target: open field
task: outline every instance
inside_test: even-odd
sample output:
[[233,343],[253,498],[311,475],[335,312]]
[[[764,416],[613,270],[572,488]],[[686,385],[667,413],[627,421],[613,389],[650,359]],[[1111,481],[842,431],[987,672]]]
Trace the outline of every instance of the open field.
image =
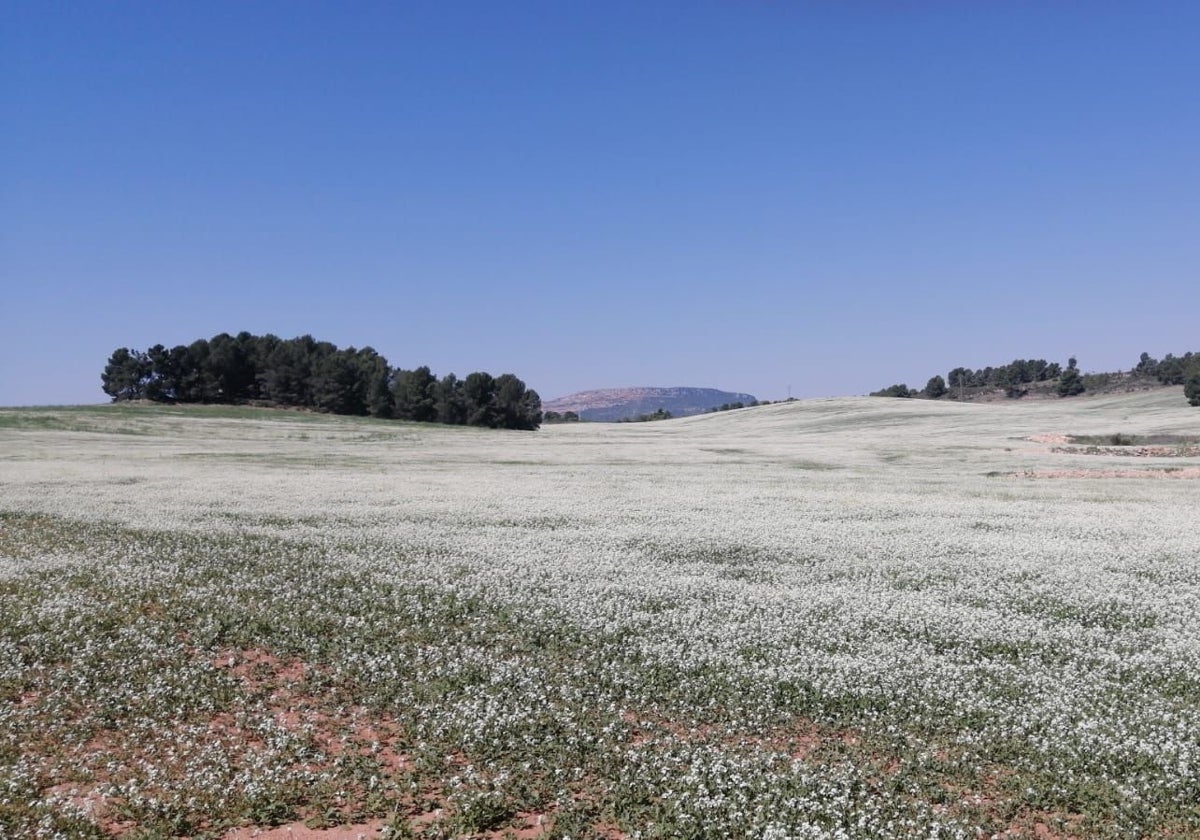
[[[498,432],[258,410],[140,407],[0,410],[0,837],[249,837],[248,825],[325,829],[314,837],[399,837],[742,838],[1200,838],[1200,479],[1200,414],[1171,389],[1118,397],[984,405],[877,399],[810,400],[651,424],[554,426],[535,433]],[[1136,457],[1099,444],[1118,434],[1157,442]]]

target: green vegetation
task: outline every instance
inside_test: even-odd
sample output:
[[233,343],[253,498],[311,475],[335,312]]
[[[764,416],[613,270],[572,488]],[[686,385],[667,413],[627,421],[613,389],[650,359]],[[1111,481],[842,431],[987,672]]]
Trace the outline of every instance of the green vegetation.
[[894,384],[878,391],[871,392],[869,396],[878,397],[888,397],[909,398],[918,394],[919,392],[909,389],[906,384]]
[[965,389],[996,388],[1003,388],[1010,397],[1021,396],[1024,392],[1022,386],[1032,383],[1057,379],[1062,373],[1061,365],[1041,359],[1016,359],[1006,365],[995,367],[986,367],[978,370],[962,367],[953,368],[949,373],[947,381],[949,393],[961,392]]
[[1085,391],[1086,387],[1077,367],[1077,360],[1073,357],[1069,359],[1068,366],[1059,379],[1059,384],[1056,391],[1060,397],[1069,397],[1079,395]]
[[770,400],[761,400],[741,401],[727,402],[709,409],[706,413],[715,413],[736,410],[751,407],[764,406],[772,404]]
[[641,414],[631,418],[627,418],[620,421],[624,423],[637,422],[648,422],[671,419],[673,414],[669,411],[661,407],[653,412]]
[[1184,393],[1189,405],[1200,406],[1200,353],[1186,352],[1180,358],[1169,353],[1160,361],[1153,358],[1147,353],[1143,352],[1133,372],[1137,375],[1154,378],[1164,385],[1184,385]]
[[121,348],[114,351],[102,373],[103,390],[116,402],[142,399],[169,403],[236,404],[252,402],[285,407],[300,407],[328,413],[533,431],[542,421],[540,396],[512,373],[494,377],[485,372],[474,372],[461,381],[452,373],[439,380],[426,365],[412,370],[395,369],[372,348],[344,348],[306,336],[288,340],[243,332],[234,337],[225,333],[169,349],[157,344],[144,352]]
[[982,392],[1002,390],[1006,397],[1013,399],[1025,396],[1033,390],[1042,394],[1055,393],[1061,397],[1072,397],[1087,392],[1104,392],[1137,385],[1138,380],[1153,380],[1162,385],[1183,385],[1189,405],[1200,406],[1200,353],[1187,352],[1181,356],[1167,355],[1160,361],[1143,352],[1137,364],[1128,372],[1106,372],[1083,374],[1078,368],[1076,358],[1070,358],[1066,367],[1041,359],[1017,359],[1006,365],[975,370],[961,366],[952,369],[945,380],[939,375],[931,377],[922,391],[913,390],[902,384],[872,392],[870,396],[968,399]]

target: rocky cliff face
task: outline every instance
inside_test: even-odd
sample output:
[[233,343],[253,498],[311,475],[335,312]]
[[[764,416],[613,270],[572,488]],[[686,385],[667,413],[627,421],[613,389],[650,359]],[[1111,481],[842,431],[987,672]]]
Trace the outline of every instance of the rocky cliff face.
[[674,387],[633,387],[627,388],[603,389],[579,392],[543,403],[543,410],[561,412],[574,411],[584,420],[599,421],[617,421],[664,409],[676,417],[700,414],[724,404],[738,402],[749,404],[757,400],[753,395],[708,388]]

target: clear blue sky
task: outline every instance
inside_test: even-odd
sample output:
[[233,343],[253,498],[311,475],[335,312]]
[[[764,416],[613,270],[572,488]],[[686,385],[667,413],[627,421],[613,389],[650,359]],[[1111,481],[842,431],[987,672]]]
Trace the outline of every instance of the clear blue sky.
[[1200,349],[1200,3],[1096,0],[605,2],[9,2],[0,32],[0,404],[102,402],[98,375],[113,348],[176,344],[241,330],[373,346],[398,366],[430,365],[436,373],[515,372],[546,399],[587,388],[629,385],[704,385],[774,397],[862,393],[901,380],[913,386],[948,368],[1077,355],[1085,371],[1130,367],[1139,355]]

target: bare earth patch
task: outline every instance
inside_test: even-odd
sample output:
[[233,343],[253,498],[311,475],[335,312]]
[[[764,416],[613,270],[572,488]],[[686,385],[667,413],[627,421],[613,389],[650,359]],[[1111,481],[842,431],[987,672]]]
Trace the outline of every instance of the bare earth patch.
[[1026,439],[1032,442],[1047,444],[1067,444],[1069,440],[1068,436],[1063,434],[1050,433],[1031,435]]
[[[94,823],[105,835],[121,839],[144,827],[127,813],[124,797],[111,791],[111,785],[139,778],[138,769],[151,764],[161,771],[153,783],[140,782],[147,793],[167,795],[172,786],[194,769],[191,759],[199,751],[217,751],[228,757],[231,766],[249,765],[268,749],[272,732],[294,738],[305,747],[291,759],[291,768],[316,778],[335,773],[338,765],[366,759],[389,784],[406,778],[406,790],[393,793],[388,818],[361,808],[367,792],[359,782],[343,779],[334,799],[295,803],[284,824],[248,824],[227,829],[215,827],[208,814],[197,813],[192,826],[203,832],[221,831],[220,840],[366,840],[380,837],[388,826],[406,826],[410,832],[457,832],[456,815],[440,779],[432,777],[416,783],[405,730],[391,715],[355,704],[312,681],[321,670],[297,659],[279,657],[268,650],[230,648],[211,653],[194,652],[236,680],[252,713],[243,708],[216,712],[203,719],[164,727],[161,742],[145,734],[105,728],[83,742],[63,748],[68,761],[79,768],[82,779],[43,787],[43,799]],[[551,837],[557,819],[553,804],[543,811],[517,811],[498,825],[469,833],[483,840],[529,840]],[[600,822],[592,826],[593,836],[616,840],[626,837],[616,826]],[[192,749],[184,752],[172,746],[184,730]],[[38,703],[37,694],[28,691],[20,699],[27,707]],[[274,729],[263,731],[260,724],[272,720]]]
[[374,820],[366,823],[318,829],[309,828],[302,822],[271,828],[244,827],[233,830],[223,835],[223,840],[364,840],[377,836],[385,824],[385,820]]

